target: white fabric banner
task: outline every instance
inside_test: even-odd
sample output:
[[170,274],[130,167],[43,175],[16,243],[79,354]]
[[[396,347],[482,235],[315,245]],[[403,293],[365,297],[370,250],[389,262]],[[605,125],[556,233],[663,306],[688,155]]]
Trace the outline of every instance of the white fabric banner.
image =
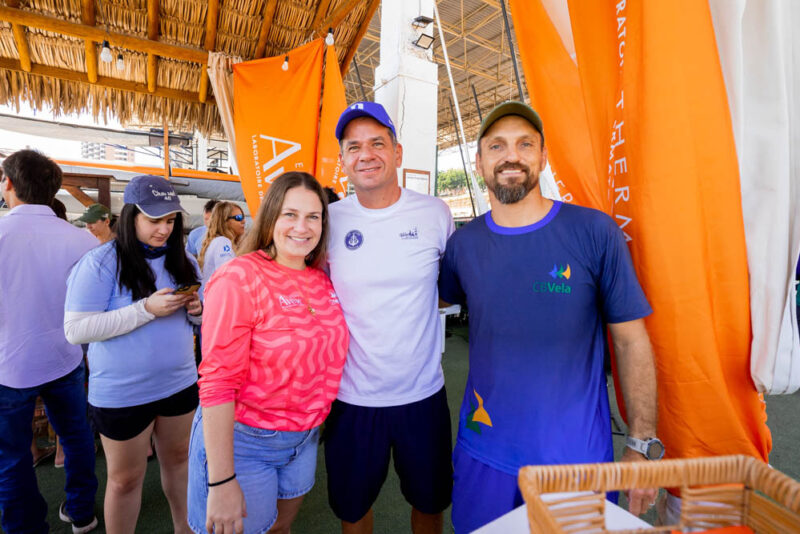
[[207,71],[214,96],[222,121],[223,128],[228,142],[228,155],[231,166],[232,172],[237,172],[233,169],[238,169],[236,160],[235,139],[235,132],[233,118],[233,76],[232,69],[234,64],[242,62],[241,58],[227,55],[220,52],[209,52]]
[[800,389],[800,339],[798,335],[794,281],[800,246],[800,92],[800,3],[795,0],[709,0],[723,73],[725,79],[738,155],[750,280],[750,303],[752,327],[751,374],[759,391],[769,394],[788,394]]

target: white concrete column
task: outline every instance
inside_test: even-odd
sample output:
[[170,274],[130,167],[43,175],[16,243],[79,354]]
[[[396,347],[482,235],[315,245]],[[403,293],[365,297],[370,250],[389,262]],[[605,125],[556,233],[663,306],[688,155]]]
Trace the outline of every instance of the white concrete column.
[[421,30],[412,26],[412,21],[419,15],[433,18],[433,0],[421,0],[417,2],[395,1],[381,1],[381,22],[380,63],[375,70],[375,101],[383,105],[395,123],[399,140],[403,146],[403,166],[398,172],[399,184],[403,185],[404,170],[415,170],[427,172],[429,177],[427,185],[418,173],[409,176],[406,186],[423,193],[433,194],[437,136],[437,107],[438,67],[432,60],[432,49],[425,50],[413,44],[421,32],[435,36],[433,22]]
[[197,169],[204,171],[208,170],[208,143],[207,138],[200,134],[196,133],[197,144],[196,145],[197,155],[196,159],[197,163]]

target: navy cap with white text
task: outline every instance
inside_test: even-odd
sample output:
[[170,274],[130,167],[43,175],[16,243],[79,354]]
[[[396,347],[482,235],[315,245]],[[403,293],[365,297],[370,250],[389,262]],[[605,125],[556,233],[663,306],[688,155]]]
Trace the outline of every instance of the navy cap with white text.
[[135,176],[125,187],[123,199],[126,204],[134,204],[148,217],[155,219],[174,213],[183,211],[177,194],[171,184],[163,177],[151,175]]

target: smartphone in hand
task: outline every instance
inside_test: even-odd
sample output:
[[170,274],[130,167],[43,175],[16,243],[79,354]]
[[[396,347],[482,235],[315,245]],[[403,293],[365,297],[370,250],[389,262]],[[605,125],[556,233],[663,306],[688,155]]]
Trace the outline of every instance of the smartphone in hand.
[[199,290],[201,286],[200,284],[194,284],[192,285],[187,285],[181,286],[176,289],[173,294],[178,295],[185,295],[193,293]]

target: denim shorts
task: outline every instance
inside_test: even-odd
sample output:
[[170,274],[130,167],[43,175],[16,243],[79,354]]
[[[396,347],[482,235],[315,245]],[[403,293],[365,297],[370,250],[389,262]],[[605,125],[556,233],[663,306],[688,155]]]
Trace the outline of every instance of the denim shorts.
[[[243,492],[248,515],[244,519],[244,534],[265,534],[277,519],[277,500],[299,497],[309,492],[314,486],[319,435],[319,426],[310,430],[297,432],[262,429],[234,422],[234,466],[237,480]],[[202,410],[198,410],[193,421],[189,453],[188,508],[188,523],[192,530],[199,534],[206,534],[206,505],[209,491],[207,461],[203,437]]]

